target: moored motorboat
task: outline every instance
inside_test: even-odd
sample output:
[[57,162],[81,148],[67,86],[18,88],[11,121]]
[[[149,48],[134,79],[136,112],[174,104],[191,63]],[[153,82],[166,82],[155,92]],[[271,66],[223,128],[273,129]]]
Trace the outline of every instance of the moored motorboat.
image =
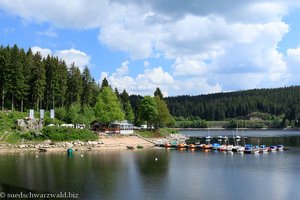
[[232,151],[234,147],[233,145],[227,145],[226,147],[226,151]]
[[133,150],[135,147],[132,145],[128,145],[127,148],[129,150]]
[[276,152],[277,150],[277,146],[270,146],[268,149],[269,152]]
[[252,152],[253,147],[252,144],[246,144],[245,146],[244,153],[247,154],[251,154]]
[[166,148],[170,148],[172,145],[170,143],[166,143],[165,146]]
[[265,146],[267,145],[260,145],[259,148],[259,152],[262,153],[267,153],[268,151],[268,147]]
[[219,149],[219,151],[226,151],[227,146],[225,145],[221,145]]
[[245,149],[245,147],[243,146],[237,145],[239,146],[235,146],[237,147],[235,148],[237,153],[244,153]]
[[212,149],[215,150],[219,150],[220,146],[220,144],[218,143],[213,143],[212,145]]
[[177,148],[181,149],[186,148],[186,144],[181,143],[177,145]]
[[284,150],[284,146],[282,145],[278,145],[277,148],[278,151],[283,151]]

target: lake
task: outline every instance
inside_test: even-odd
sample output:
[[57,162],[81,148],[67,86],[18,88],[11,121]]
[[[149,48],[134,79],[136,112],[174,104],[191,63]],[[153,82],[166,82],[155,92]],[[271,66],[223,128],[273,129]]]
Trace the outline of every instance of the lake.
[[[6,194],[35,193],[33,194],[46,193],[57,194],[61,192],[65,192],[78,195],[80,199],[213,199],[224,200],[239,199],[300,199],[300,192],[299,188],[300,182],[300,135],[294,134],[272,137],[259,137],[261,143],[283,144],[291,149],[283,152],[276,152],[254,155],[230,153],[180,150],[154,149],[136,151],[124,150],[89,152],[81,153],[75,152],[72,158],[63,153],[38,153],[0,154],[0,195]],[[252,136],[254,143],[258,137]]]

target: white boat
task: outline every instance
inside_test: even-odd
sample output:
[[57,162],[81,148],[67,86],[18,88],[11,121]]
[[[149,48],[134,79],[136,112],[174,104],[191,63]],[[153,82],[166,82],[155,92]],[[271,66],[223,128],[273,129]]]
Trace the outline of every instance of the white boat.
[[284,146],[282,145],[278,145],[277,148],[278,151],[283,151],[284,150]]
[[232,145],[227,145],[226,147],[226,151],[232,151],[234,146]]

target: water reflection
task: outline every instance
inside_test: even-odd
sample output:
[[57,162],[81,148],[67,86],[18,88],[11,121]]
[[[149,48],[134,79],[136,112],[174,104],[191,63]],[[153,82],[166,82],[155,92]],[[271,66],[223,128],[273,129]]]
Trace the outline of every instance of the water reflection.
[[135,164],[138,174],[139,179],[136,185],[141,189],[136,192],[140,195],[138,199],[147,199],[147,194],[151,193],[155,199],[163,198],[163,196],[165,193],[165,188],[167,188],[168,173],[169,167],[169,159],[168,150],[164,151],[158,150],[151,150],[144,152],[139,152],[135,154]]
[[[75,151],[73,158],[68,158],[66,153],[48,153],[36,155],[32,153],[14,154],[0,154],[0,191],[9,192],[58,192],[63,191],[79,193],[80,199],[220,199],[224,200],[235,199],[300,199],[300,192],[297,188],[300,184],[300,155],[299,142],[299,138],[280,138],[276,137],[270,138],[259,137],[259,142],[267,145],[272,144],[287,144],[292,145],[291,151],[277,152],[255,155],[247,155],[231,153],[178,150],[159,149],[135,151],[111,151],[87,152],[81,155]],[[247,142],[254,143],[258,142],[257,137],[249,137]]]

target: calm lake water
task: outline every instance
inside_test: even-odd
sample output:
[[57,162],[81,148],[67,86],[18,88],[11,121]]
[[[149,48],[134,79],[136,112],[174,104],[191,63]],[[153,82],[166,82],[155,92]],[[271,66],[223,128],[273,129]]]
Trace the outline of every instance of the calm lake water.
[[197,151],[180,150],[154,149],[135,151],[123,150],[119,151],[85,152],[82,158],[79,152],[75,152],[74,156],[69,158],[63,153],[44,153],[0,154],[0,192],[11,193],[29,192],[36,193],[54,193],[65,192],[78,193],[80,199],[180,199],[208,199],[213,200],[252,199],[300,199],[300,147],[299,143],[300,135],[293,134],[285,137],[260,137],[261,142],[273,142],[273,144],[283,144],[289,147],[288,151],[255,155]]

